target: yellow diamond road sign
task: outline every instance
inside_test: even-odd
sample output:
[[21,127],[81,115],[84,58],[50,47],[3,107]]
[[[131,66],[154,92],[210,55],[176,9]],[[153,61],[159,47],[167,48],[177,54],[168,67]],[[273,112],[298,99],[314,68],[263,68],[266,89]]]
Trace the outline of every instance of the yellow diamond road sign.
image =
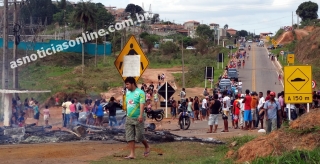
[[138,43],[135,37],[132,35],[129,39],[125,46],[124,46],[122,50],[115,61],[114,64],[124,81],[127,77],[134,77],[136,81],[138,81],[140,77],[147,68],[149,64],[149,62],[147,58]]
[[285,102],[288,103],[311,103],[312,101],[312,70],[311,66],[287,66],[285,67],[284,68],[284,82]]

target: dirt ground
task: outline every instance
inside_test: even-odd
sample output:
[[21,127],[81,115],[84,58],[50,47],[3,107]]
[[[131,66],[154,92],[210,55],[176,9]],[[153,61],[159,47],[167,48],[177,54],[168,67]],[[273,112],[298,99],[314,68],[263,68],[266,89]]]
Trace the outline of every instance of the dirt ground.
[[37,163],[48,164],[56,164],[60,163],[71,164],[86,164],[93,160],[98,160],[103,157],[117,153],[123,151],[123,155],[127,155],[127,145],[122,143],[116,144],[109,144],[105,142],[72,142],[68,143],[54,143],[40,144],[36,144],[28,145],[30,144],[20,145],[9,145],[1,146],[0,153],[0,157],[1,163],[6,163],[11,164],[22,163],[39,164]]
[[[287,44],[293,41],[294,39],[293,33],[290,31],[286,31],[288,32],[284,32],[277,40],[277,43],[280,44]],[[298,40],[300,40],[305,36],[309,35],[309,32],[312,32],[314,28],[311,27],[307,27],[303,29],[296,29],[294,30]]]
[[238,162],[250,161],[258,157],[265,157],[269,155],[280,155],[287,151],[298,150],[311,150],[319,146],[320,146],[319,140],[320,140],[320,130],[316,128],[320,126],[320,109],[313,109],[308,113],[303,115],[294,121],[291,122],[288,129],[282,128],[267,135],[262,136],[258,137],[239,148],[238,153],[233,155],[237,156]]

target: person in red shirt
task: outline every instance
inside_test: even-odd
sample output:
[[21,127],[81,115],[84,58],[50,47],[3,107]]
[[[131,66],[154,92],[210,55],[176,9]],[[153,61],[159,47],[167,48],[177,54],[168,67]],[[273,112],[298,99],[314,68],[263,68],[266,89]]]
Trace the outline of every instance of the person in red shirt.
[[268,90],[267,91],[267,95],[265,99],[265,101],[271,100],[270,99],[270,92],[272,91]]
[[250,96],[250,92],[248,89],[245,91],[246,95],[243,101],[244,105],[245,103],[244,110],[244,116],[245,126],[244,130],[249,130],[247,129],[251,130],[252,119],[251,110],[251,103],[252,97]]
[[234,121],[233,119],[235,125],[236,125],[235,129],[238,129],[238,122],[240,111],[240,105],[239,100],[240,102],[239,95],[235,95],[235,100],[233,104],[233,112],[231,112],[235,115],[233,117]]

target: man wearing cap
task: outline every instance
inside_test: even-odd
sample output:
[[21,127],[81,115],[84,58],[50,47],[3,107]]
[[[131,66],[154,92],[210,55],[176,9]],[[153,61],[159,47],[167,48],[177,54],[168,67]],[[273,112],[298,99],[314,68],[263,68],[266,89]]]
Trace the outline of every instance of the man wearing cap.
[[266,101],[263,108],[265,112],[266,126],[266,133],[269,133],[277,129],[277,112],[280,119],[280,123],[282,119],[281,116],[281,108],[279,102],[275,101],[275,92],[270,92],[270,100]]

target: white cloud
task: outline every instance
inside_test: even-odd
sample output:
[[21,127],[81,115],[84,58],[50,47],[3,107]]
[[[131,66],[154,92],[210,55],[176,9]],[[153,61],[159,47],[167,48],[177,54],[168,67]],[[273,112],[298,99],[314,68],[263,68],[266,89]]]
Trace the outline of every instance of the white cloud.
[[[221,26],[228,23],[229,27],[239,30],[243,29],[251,31],[255,30],[256,33],[268,31],[274,32],[279,29],[280,26],[291,25],[292,21],[292,12],[294,12],[294,22],[296,24],[297,17],[295,11],[300,4],[307,0],[227,0],[222,1],[202,0],[126,0],[120,0],[107,2],[102,0],[93,0],[93,2],[100,2],[107,6],[111,5],[120,8],[125,8],[127,4],[132,3],[141,6],[144,4],[144,9],[149,10],[150,3],[152,12],[160,14],[160,19],[173,21],[176,23],[182,23],[189,20],[195,20],[206,24],[213,23],[217,23]],[[320,4],[320,0],[313,0],[313,2]]]

